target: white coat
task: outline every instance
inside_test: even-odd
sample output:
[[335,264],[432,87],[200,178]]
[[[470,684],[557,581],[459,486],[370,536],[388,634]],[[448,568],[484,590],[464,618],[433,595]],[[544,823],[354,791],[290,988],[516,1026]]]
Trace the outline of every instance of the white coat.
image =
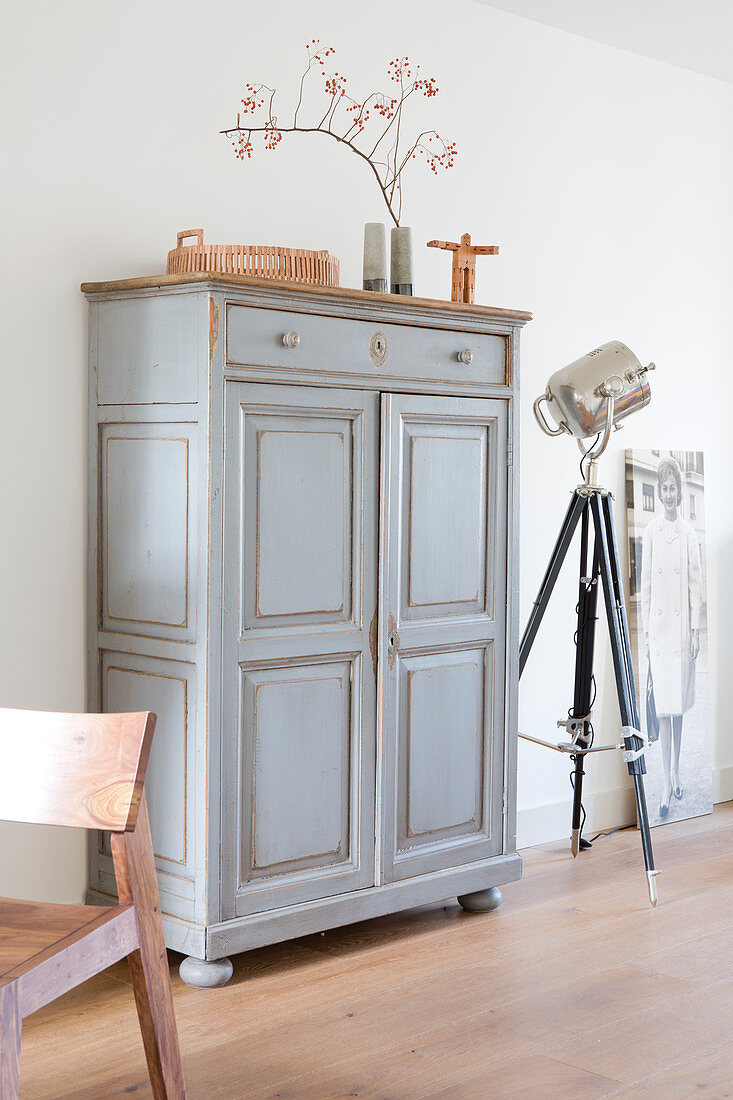
[[681,715],[692,707],[695,700],[695,663],[691,657],[691,630],[699,630],[702,599],[702,571],[697,539],[691,526],[680,516],[671,524],[662,513],[650,521],[643,534],[641,592],[642,621],[649,643],[649,653],[656,708],[659,715]]

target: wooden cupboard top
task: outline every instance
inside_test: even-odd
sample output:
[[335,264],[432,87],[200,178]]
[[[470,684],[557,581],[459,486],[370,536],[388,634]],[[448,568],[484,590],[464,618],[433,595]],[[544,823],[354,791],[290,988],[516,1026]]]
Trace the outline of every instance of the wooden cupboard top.
[[178,287],[200,284],[213,284],[217,287],[239,289],[249,288],[281,295],[285,292],[311,296],[315,299],[329,299],[342,302],[350,300],[356,303],[382,304],[386,309],[398,307],[403,310],[408,306],[414,306],[420,311],[432,309],[454,314],[457,322],[461,316],[505,321],[515,325],[523,325],[532,319],[531,312],[474,304],[457,303],[446,300],[377,293],[351,288],[335,288],[277,281],[268,279],[209,272],[193,272],[184,274],[162,275],[101,282],[86,282],[81,284],[81,291],[87,295],[116,294]]

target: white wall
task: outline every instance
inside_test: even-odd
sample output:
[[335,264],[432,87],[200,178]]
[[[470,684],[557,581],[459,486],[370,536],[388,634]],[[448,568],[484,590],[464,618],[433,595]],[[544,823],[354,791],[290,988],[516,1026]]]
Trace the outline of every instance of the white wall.
[[[458,142],[461,153],[456,169],[436,179],[418,164],[408,182],[406,219],[419,242],[471,232],[475,241],[500,243],[501,256],[479,261],[477,301],[535,311],[524,338],[521,573],[524,620],[578,472],[572,445],[540,436],[528,410],[553,370],[606,339],[621,338],[643,359],[657,360],[653,406],[617,437],[603,469],[622,502],[622,448],[631,444],[705,449],[716,780],[730,796],[733,752],[728,733],[733,694],[733,625],[722,609],[733,606],[733,510],[729,490],[733,263],[733,87],[550,29],[465,0],[374,0],[368,6],[336,0],[258,5],[222,0],[213,7],[186,0],[129,0],[123,5],[78,0],[66,5],[37,0],[6,11],[3,71],[2,276],[2,487],[0,701],[4,705],[69,709],[84,707],[84,622],[86,306],[77,289],[81,281],[159,273],[178,229],[202,224],[211,242],[258,242],[329,248],[342,258],[343,285],[359,286],[362,223],[382,217],[379,196],[363,164],[323,138],[298,138],[241,166],[217,131],[232,120],[244,81],[260,78],[290,93],[312,36],[337,46],[336,68],[349,74],[358,91],[384,86],[386,61],[406,52],[440,81],[441,93],[418,116]],[[82,838],[54,831],[3,826],[0,832],[0,892],[65,899],[82,897],[85,859]],[[573,566],[564,580],[529,665],[522,691],[522,728],[548,732],[571,699]],[[526,841],[567,834],[569,797],[567,760],[521,745],[520,831]],[[624,766],[608,758],[593,762],[588,782],[591,825],[611,823],[629,814]],[[417,291],[426,296],[446,296],[450,281],[446,254],[418,248]],[[600,723],[613,738],[617,721],[607,660],[600,670]]]

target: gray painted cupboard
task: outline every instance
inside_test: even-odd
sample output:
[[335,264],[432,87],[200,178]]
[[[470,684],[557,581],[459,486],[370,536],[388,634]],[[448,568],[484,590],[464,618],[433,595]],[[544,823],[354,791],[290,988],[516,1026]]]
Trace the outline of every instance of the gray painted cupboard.
[[[89,660],[90,710],[153,710],[159,715],[147,784],[167,944],[188,956],[181,971],[193,985],[226,981],[229,954],[383,913],[457,896],[466,909],[491,909],[501,898],[496,887],[521,875],[515,847],[515,742],[517,695],[517,385],[519,333],[529,313],[205,273],[83,285],[90,304],[90,423]],[[114,890],[111,858],[97,837],[91,847],[89,900],[108,902]]]

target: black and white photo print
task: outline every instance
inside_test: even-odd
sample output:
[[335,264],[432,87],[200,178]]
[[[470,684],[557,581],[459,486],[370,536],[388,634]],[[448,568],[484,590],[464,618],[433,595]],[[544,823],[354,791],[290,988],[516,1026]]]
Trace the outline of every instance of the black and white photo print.
[[629,548],[629,621],[640,714],[650,741],[646,756],[648,774],[646,789],[650,820],[652,826],[713,812],[707,648],[707,610],[705,572],[704,505],[704,465],[702,452],[633,449],[626,451],[626,487]]

